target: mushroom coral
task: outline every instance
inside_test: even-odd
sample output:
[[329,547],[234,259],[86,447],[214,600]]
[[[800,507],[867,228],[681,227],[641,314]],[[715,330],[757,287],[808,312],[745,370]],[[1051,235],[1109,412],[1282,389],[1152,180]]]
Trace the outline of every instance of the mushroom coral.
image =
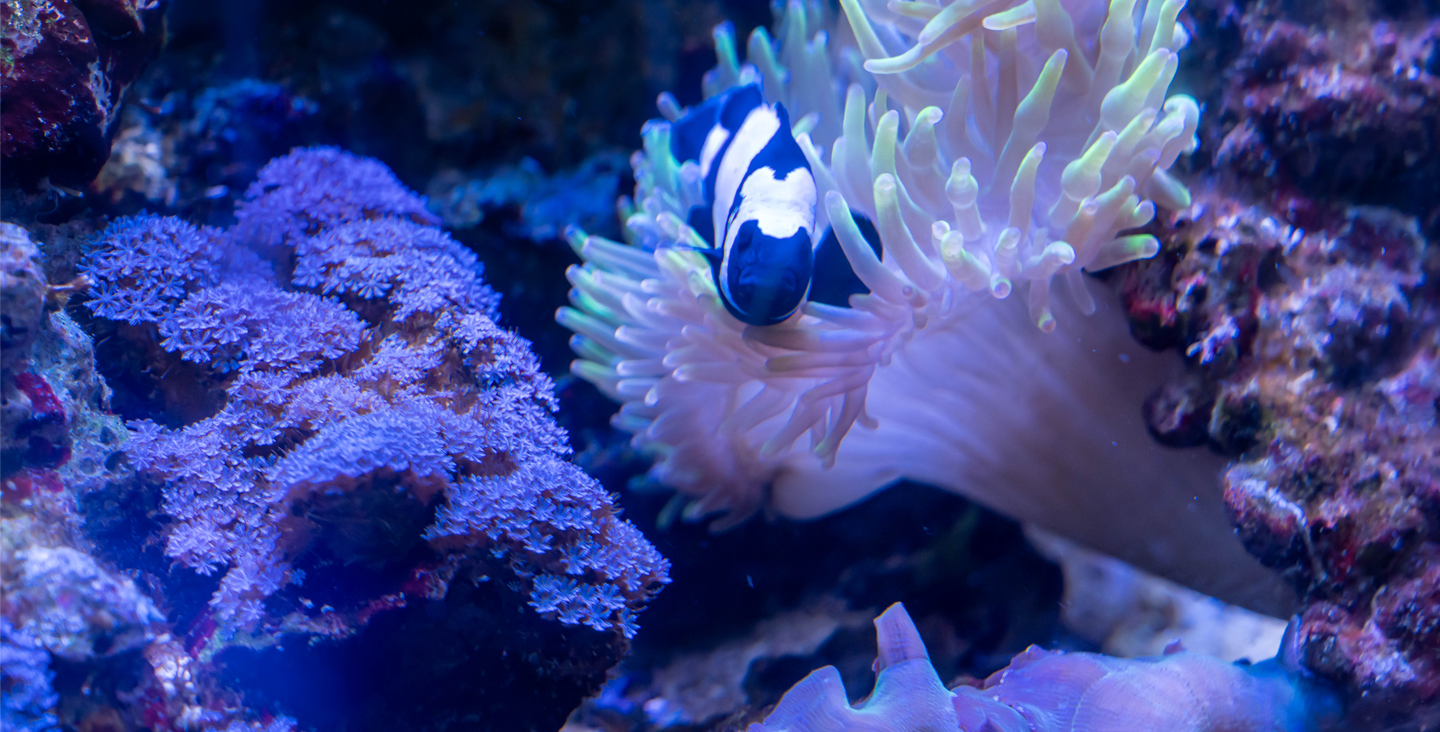
[[[575,333],[573,371],[622,404],[614,422],[657,459],[651,476],[688,496],[687,518],[712,516],[721,529],[766,508],[793,519],[823,516],[902,478],[938,485],[1223,599],[1281,614],[1294,600],[1239,544],[1224,513],[1215,478],[1223,462],[1214,455],[1163,448],[1150,439],[1138,415],[1147,391],[1178,363],[1137,348],[1110,298],[1090,291],[1085,274],[1155,254],[1159,243],[1149,235],[1123,233],[1151,222],[1157,205],[1183,210],[1190,194],[1165,171],[1196,144],[1198,105],[1186,95],[1166,96],[1188,35],[1175,20],[1184,0],[958,0],[950,3],[841,0],[850,33],[826,33],[822,5],[790,0],[773,38],[761,28],[748,39],[748,64],[740,65],[728,24],[715,30],[719,65],[703,80],[706,96],[759,81],[767,102],[785,104],[817,185],[816,236],[831,228],[858,286],[834,305],[812,300],[777,326],[747,326],[727,313],[716,291],[700,234],[686,224],[687,211],[705,201],[701,168],[672,154],[671,127],[686,111],[665,94],[633,160],[637,183],[634,204],[622,200],[628,231],[624,244],[570,230],[569,241],[586,263],[569,271],[574,308],[562,308],[556,318]],[[877,254],[860,231],[871,220],[883,245]],[[817,263],[817,289],[831,275]]]
[[1048,652],[1033,646],[980,684],[947,689],[933,668],[921,637],[902,604],[896,603],[875,619],[878,652],[874,693],[852,709],[835,667],[817,669],[789,690],[764,722],[749,726],[748,732],[823,732],[847,730],[874,732],[1032,732],[1303,732],[1332,721],[1338,708],[1329,692],[1297,672],[1294,656],[1284,656],[1257,664],[1227,664],[1212,657],[1186,652],[1175,644],[1161,658],[1119,659],[1088,653]]

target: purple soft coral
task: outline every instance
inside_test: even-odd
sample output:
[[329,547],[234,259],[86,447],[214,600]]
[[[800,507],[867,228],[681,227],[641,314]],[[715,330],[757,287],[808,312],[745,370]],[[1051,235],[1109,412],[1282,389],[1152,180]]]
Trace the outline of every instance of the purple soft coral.
[[199,228],[174,217],[137,216],[118,219],[102,234],[104,245],[87,259],[80,269],[92,281],[92,297],[86,305],[98,316],[130,323],[155,322],[165,319],[189,293],[215,283],[219,273],[221,243],[219,232],[208,228]]
[[485,312],[493,317],[498,298],[477,276],[484,270],[474,255],[440,230],[401,219],[390,218],[371,221],[354,221],[301,241],[297,246],[298,261],[294,276],[295,285],[315,288],[325,293],[352,294],[362,299],[389,298],[400,305],[394,319],[404,321],[418,313],[432,314],[443,309]]
[[259,247],[294,246],[302,239],[348,222],[389,217],[398,217],[434,225],[441,223],[426,207],[425,200],[405,187],[384,164],[331,147],[299,148],[264,165],[236,212],[238,223],[235,233],[242,240]]
[[[423,201],[400,185],[382,164],[330,149],[301,150],[267,165],[240,211],[237,229],[209,237],[175,219],[148,219],[144,226],[172,243],[150,256],[162,276],[133,277],[118,260],[136,248],[124,227],[95,251],[90,267],[119,302],[158,281],[170,282],[163,301],[146,312],[160,346],[204,367],[227,392],[219,412],[175,431],[137,421],[127,452],[146,476],[163,484],[163,508],[170,517],[166,553],[204,575],[224,570],[209,606],[223,638],[240,631],[345,634],[367,619],[370,606],[354,605],[347,620],[294,598],[289,615],[273,597],[287,586],[302,584],[307,551],[389,561],[390,544],[367,548],[351,537],[374,535],[359,524],[392,520],[385,512],[420,516],[404,542],[428,543],[441,585],[459,563],[498,559],[530,593],[532,609],[563,622],[634,635],[634,614],[667,578],[668,565],[634,527],[618,518],[611,496],[567,460],[567,436],[555,423],[553,386],[524,340],[495,326],[496,294],[482,281],[477,257],[438,229],[424,225]],[[254,245],[295,264],[290,290],[256,266],[237,267]],[[376,602],[404,603],[403,590]],[[117,318],[121,312],[107,305],[96,314]]]
[[790,690],[763,723],[752,725],[748,732],[827,732],[845,730],[888,732],[1295,732],[1311,729],[1313,713],[1307,710],[1299,681],[1275,660],[1250,667],[1228,664],[1210,657],[1176,650],[1156,659],[1121,659],[1087,653],[1047,652],[1033,646],[978,687],[963,686],[948,691],[935,672],[916,627],[899,602],[875,619],[879,651],[875,690],[868,700],[854,709],[848,704],[838,671],[832,666],[815,671]]
[[633,525],[614,518],[605,489],[573,464],[552,456],[531,461],[507,475],[469,477],[450,489],[449,501],[425,535],[434,543],[462,545],[485,542],[507,547],[535,575],[529,604],[543,614],[553,613],[564,623],[589,625],[599,631],[618,623],[627,639],[637,631],[631,599],[658,579],[654,569],[664,561]]
[[186,360],[202,363],[234,364],[241,372],[260,369],[308,372],[324,360],[336,358],[353,350],[359,345],[364,327],[363,321],[337,302],[298,293],[287,292],[263,283],[225,284],[203,290],[189,297],[175,309],[173,316],[159,323],[159,332],[166,350],[181,353]]

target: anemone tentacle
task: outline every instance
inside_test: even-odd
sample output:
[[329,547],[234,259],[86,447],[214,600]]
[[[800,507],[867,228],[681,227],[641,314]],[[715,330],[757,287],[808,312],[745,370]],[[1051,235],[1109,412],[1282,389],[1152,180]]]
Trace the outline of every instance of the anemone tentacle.
[[[1087,316],[1108,303],[1089,292],[1084,274],[1153,255],[1159,247],[1153,236],[1122,233],[1150,222],[1157,207],[1187,208],[1189,193],[1164,170],[1194,147],[1199,108],[1189,96],[1166,96],[1186,35],[1174,19],[1184,0],[955,0],[949,3],[841,0],[848,25],[824,31],[822,3],[789,0],[775,36],[757,30],[742,66],[728,25],[716,29],[719,64],[704,80],[706,96],[759,80],[767,100],[784,103],[819,193],[814,235],[831,227],[852,270],[866,290],[841,307],[812,302],[777,326],[748,327],[726,312],[685,215],[699,200],[699,167],[671,156],[668,121],[651,121],[635,156],[636,201],[625,203],[627,243],[571,232],[569,239],[586,264],[569,270],[573,303],[556,317],[576,333],[574,372],[623,404],[614,422],[657,459],[652,476],[693,498],[687,516],[717,515],[720,528],[768,507],[793,517],[815,516],[851,503],[904,476],[946,487],[1218,596],[1275,611],[1285,606],[1267,574],[1242,550],[1221,510],[1215,479],[1219,461],[1151,445],[1138,418],[1139,401],[1171,363],[1129,345],[1116,312]],[[884,247],[878,256],[861,234],[856,215],[873,220]],[[658,106],[669,121],[685,112],[664,94]],[[1072,297],[1051,299],[1054,279],[1065,280]],[[1131,517],[1135,526],[1116,531],[1117,521]]]

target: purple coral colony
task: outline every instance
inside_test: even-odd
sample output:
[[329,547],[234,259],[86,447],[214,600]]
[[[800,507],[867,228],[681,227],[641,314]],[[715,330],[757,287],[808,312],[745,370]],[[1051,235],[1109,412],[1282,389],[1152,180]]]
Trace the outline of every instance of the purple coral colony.
[[1432,0],[605,0],[441,1],[4,0],[0,61],[0,731],[563,730],[567,732],[1440,732],[1440,101],[1440,5]]

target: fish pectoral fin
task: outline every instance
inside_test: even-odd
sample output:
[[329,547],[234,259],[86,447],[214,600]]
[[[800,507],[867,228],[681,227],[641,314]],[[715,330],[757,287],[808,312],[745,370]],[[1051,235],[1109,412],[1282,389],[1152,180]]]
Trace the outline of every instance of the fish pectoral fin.
[[718,270],[723,259],[723,254],[722,250],[715,248],[704,249],[696,248],[695,250],[707,259],[714,269]]
[[714,225],[710,206],[696,206],[691,208],[687,216],[687,224],[693,229],[711,246],[715,246]]
[[703,256],[712,267],[718,270],[719,265],[723,259],[723,253],[720,249],[711,247],[698,247],[679,244],[675,244],[668,247],[672,249],[695,252]]

